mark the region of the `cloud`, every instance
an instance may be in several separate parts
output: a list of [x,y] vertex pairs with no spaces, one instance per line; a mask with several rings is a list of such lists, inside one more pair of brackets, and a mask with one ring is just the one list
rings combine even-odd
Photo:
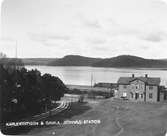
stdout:
[[70,36],[66,35],[57,34],[49,33],[28,33],[29,38],[34,41],[39,42],[45,45],[53,45],[51,46],[57,45],[58,42],[60,44],[70,40],[71,38]]
[[145,51],[150,49],[150,46],[146,45],[141,45],[140,48],[141,50],[145,50]]
[[84,24],[86,27],[99,29],[100,27],[101,29],[101,26],[99,22],[100,21],[94,20],[85,20]]
[[107,19],[108,23],[109,22],[114,26],[120,25],[116,22],[118,21],[114,21],[116,20],[114,19],[110,17],[110,18]]
[[147,41],[152,42],[160,42],[166,39],[167,39],[167,34],[166,33],[162,31],[163,32],[157,32],[149,33],[145,35],[142,37],[141,38]]
[[77,14],[75,19],[77,19],[82,25],[83,26],[87,27],[88,28],[94,29],[98,29],[102,28],[102,26],[97,18],[90,16],[89,17],[85,15],[82,14],[82,13],[78,13],[80,14]]
[[101,45],[106,43],[106,39],[98,38],[99,37],[89,38],[91,37],[87,38],[86,37],[85,41],[91,44],[96,44],[94,45],[100,44]]
[[162,39],[160,35],[155,34],[152,34],[148,35],[145,39],[145,40],[153,42],[158,42],[162,41]]
[[34,41],[39,42],[43,42],[47,41],[47,36],[41,33],[37,34],[38,33],[28,33],[29,38]]
[[17,41],[11,38],[7,37],[1,37],[0,40],[0,47],[5,46],[3,47],[8,46],[10,47],[11,46],[16,46],[17,42]]
[[106,29],[106,34],[110,35],[112,38],[117,37],[123,36],[126,37],[136,37],[138,39],[143,41],[155,43],[165,41],[163,40],[167,40],[167,32],[164,30],[157,29],[156,26],[152,26],[151,28],[146,26],[144,28],[142,25],[129,27],[130,26],[124,26],[117,24],[119,25],[115,25],[114,27],[107,30]]
[[115,25],[113,25],[113,26],[105,30],[105,32],[106,34],[111,36],[112,37],[123,36],[127,37],[125,36],[138,36],[142,34],[142,32],[139,28],[135,27],[124,26],[119,24]]
[[167,0],[158,0],[160,1],[156,1],[163,4],[167,4]]
[[48,35],[48,39],[62,40],[67,41],[65,40],[70,40],[72,38],[70,36],[64,35],[50,35],[49,37]]

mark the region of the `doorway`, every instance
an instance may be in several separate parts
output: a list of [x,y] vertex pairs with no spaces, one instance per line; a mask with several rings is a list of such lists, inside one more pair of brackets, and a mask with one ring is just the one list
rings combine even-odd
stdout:
[[136,101],[139,97],[139,93],[135,93],[135,99]]

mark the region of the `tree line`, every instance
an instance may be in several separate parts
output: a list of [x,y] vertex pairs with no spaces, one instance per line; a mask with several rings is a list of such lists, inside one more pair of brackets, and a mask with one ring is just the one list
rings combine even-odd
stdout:
[[[16,61],[9,62],[9,58],[5,62],[5,58],[1,58],[0,61],[0,98],[1,104],[0,108],[1,116],[1,121],[3,122],[12,121],[31,116],[45,111],[46,109],[51,108],[51,102],[53,101],[60,100],[61,97],[63,97],[64,93],[67,92],[67,89],[63,82],[57,77],[47,74],[42,75],[39,70],[27,70],[22,64],[20,65],[13,63]],[[21,60],[17,60],[18,63]],[[4,62],[6,63],[1,63]]]

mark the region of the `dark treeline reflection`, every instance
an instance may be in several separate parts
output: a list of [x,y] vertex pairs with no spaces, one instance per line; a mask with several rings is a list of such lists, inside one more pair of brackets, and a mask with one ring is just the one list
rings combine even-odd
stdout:
[[[0,59],[0,93],[1,99],[0,97],[1,104],[0,109],[1,115],[1,119],[2,123],[9,121],[13,121],[18,120],[22,118],[29,117],[36,114],[43,112],[50,108],[52,108],[51,101],[55,101],[60,99],[64,94],[67,90],[66,86],[63,83],[58,77],[55,77],[49,74],[47,74],[41,75],[40,71],[36,70],[37,69],[29,71],[21,64],[14,63],[15,61],[10,62],[8,58],[2,58],[4,59]],[[21,63],[21,61],[17,59],[17,62]]]

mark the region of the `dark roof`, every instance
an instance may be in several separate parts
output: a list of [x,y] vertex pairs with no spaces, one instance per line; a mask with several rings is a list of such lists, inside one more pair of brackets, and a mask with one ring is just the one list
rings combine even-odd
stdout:
[[97,83],[93,86],[98,87],[103,87],[110,88],[112,85],[112,83],[108,83],[100,82],[98,83]]
[[149,85],[159,85],[160,83],[160,78],[146,77],[120,77],[118,81],[118,84],[130,84],[130,82],[131,82],[138,79],[139,80],[140,80]]

